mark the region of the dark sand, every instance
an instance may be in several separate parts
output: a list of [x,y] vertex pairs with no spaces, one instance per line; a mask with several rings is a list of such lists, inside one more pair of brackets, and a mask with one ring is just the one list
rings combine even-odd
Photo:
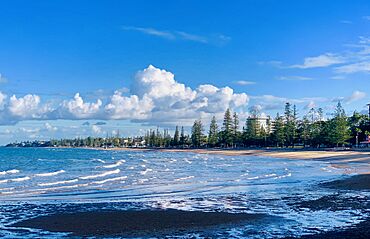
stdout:
[[359,174],[361,175],[356,175],[349,178],[323,183],[320,185],[322,186],[335,189],[348,190],[370,190],[370,174]]
[[[368,218],[367,220],[348,228],[343,230],[339,229],[335,231],[331,231],[313,235],[308,235],[302,236],[299,238],[304,239],[366,239],[370,238],[370,221]],[[289,237],[285,239],[289,239],[292,237]]]
[[[356,224],[344,229],[340,228],[336,230],[311,235],[301,236],[302,239],[313,239],[317,238],[328,239],[342,239],[346,238],[350,239],[365,238],[370,238],[370,203],[369,198],[366,198],[354,196],[349,198],[343,198],[337,193],[330,196],[324,196],[316,200],[297,202],[296,205],[301,208],[306,208],[312,210],[329,210],[336,211],[350,209],[348,208],[359,210],[364,212],[364,216],[367,217],[363,222]],[[320,186],[341,190],[370,190],[370,174],[360,174],[348,178],[322,183]]]
[[67,214],[58,214],[39,217],[16,223],[11,226],[18,227],[36,228],[54,232],[70,232],[76,236],[159,236],[167,234],[174,234],[184,232],[193,232],[198,230],[209,229],[216,225],[219,228],[225,227],[248,221],[255,221],[266,216],[263,214],[248,214],[244,213],[236,214],[221,212],[203,212],[172,210],[144,210],[138,211],[134,210],[122,211],[103,211],[83,212]]

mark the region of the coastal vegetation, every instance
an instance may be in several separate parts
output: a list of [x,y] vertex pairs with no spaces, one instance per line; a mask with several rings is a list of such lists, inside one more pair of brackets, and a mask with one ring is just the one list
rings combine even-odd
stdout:
[[370,120],[368,115],[355,112],[351,116],[347,116],[340,102],[336,106],[334,112],[324,116],[324,111],[320,108],[317,109],[313,108],[306,114],[299,118],[296,106],[289,103],[285,103],[285,109],[283,114],[278,114],[273,118],[267,116],[263,116],[257,109],[252,109],[243,126],[241,128],[238,114],[228,109],[225,111],[221,127],[218,125],[216,117],[213,116],[207,130],[205,129],[204,124],[201,119],[195,120],[189,135],[185,133],[184,127],[176,126],[173,135],[169,134],[169,129],[159,130],[159,128],[147,131],[145,135],[134,137],[121,137],[117,136],[107,137],[93,137],[70,139],[54,139],[47,141],[38,141],[14,143],[8,144],[8,147],[115,147],[190,148],[213,147],[233,148],[242,147],[274,147],[293,148],[297,147],[306,148],[359,146],[360,142],[368,139],[370,135]]

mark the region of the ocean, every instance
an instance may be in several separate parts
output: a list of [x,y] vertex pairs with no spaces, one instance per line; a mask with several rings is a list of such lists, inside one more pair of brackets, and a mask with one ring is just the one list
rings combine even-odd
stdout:
[[[174,209],[190,211],[244,213],[261,213],[269,215],[266,219],[244,225],[237,225],[226,228],[212,229],[211,236],[228,238],[277,238],[287,236],[297,236],[349,226],[363,219],[363,213],[358,210],[311,210],[295,206],[299,202],[337,194],[336,190],[320,187],[318,183],[342,178],[357,172],[362,166],[358,163],[345,168],[333,167],[330,163],[322,161],[281,159],[255,156],[230,156],[202,154],[187,152],[137,151],[111,151],[84,149],[52,148],[0,148],[0,238],[58,238],[69,237],[68,233],[49,232],[37,229],[12,227],[13,223],[38,216],[64,212],[89,211],[104,209],[120,210],[137,209]],[[195,232],[181,232],[166,236],[180,238],[199,238],[206,237],[200,231]],[[342,197],[368,197],[370,192],[346,192]]]

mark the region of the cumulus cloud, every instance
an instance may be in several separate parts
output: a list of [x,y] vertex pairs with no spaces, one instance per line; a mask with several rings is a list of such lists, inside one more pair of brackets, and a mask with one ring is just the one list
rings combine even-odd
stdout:
[[62,118],[63,116],[64,115],[71,116],[77,119],[84,119],[92,117],[97,115],[97,114],[100,110],[101,105],[102,107],[102,102],[99,98],[95,103],[91,103],[85,102],[82,98],[79,93],[75,93],[74,99],[66,101],[63,102],[61,107],[59,110],[59,115],[60,113]]
[[343,63],[346,60],[341,56],[330,53],[326,53],[321,55],[313,57],[306,57],[303,64],[292,65],[291,68],[299,68],[303,69],[312,68],[325,67],[337,64]]
[[[145,69],[140,71],[135,75],[134,80],[130,89],[123,92],[120,90],[115,91],[113,95],[103,101],[100,98],[92,102],[88,102],[77,92],[72,99],[63,100],[59,103],[55,103],[55,98],[52,102],[42,103],[40,96],[30,94],[23,96],[16,96],[14,95],[9,98],[4,94],[0,92],[0,124],[4,125],[17,123],[22,120],[31,120],[35,119],[46,120],[66,119],[69,120],[81,119],[90,120],[130,120],[134,122],[140,122],[144,124],[161,125],[168,125],[179,124],[190,125],[194,119],[201,118],[207,120],[213,115],[221,115],[228,107],[233,108],[243,113],[249,101],[248,95],[244,93],[235,93],[233,89],[229,87],[218,87],[209,84],[201,85],[194,89],[176,81],[173,73],[150,65]],[[48,123],[45,123],[45,130],[54,131],[57,129]],[[98,128],[94,127],[96,133]]]
[[145,95],[141,99],[136,95],[132,95],[128,97],[122,95],[122,92],[116,91],[112,97],[110,103],[105,106],[105,111],[107,114],[108,118],[113,119],[147,119],[150,113],[154,106],[151,98]]

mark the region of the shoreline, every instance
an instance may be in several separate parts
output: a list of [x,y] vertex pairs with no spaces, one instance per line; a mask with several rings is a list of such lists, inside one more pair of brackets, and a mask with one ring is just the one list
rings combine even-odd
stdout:
[[370,163],[370,150],[346,150],[324,149],[222,149],[218,148],[186,149],[179,149],[157,148],[110,148],[96,148],[82,147],[82,149],[100,150],[109,151],[147,151],[170,152],[186,152],[204,154],[211,154],[229,156],[260,156],[276,158],[297,159],[311,160],[330,161],[338,163],[344,163],[357,162]]

